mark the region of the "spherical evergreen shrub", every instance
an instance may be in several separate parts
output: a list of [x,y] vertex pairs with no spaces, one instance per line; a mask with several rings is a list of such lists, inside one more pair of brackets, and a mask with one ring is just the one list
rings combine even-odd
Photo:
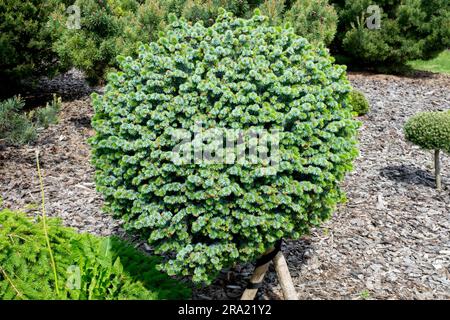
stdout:
[[450,112],[422,112],[410,118],[404,126],[405,136],[407,140],[427,150],[443,150],[450,153]]
[[352,90],[350,93],[350,103],[352,107],[354,112],[359,116],[366,115],[369,111],[369,103],[363,93],[357,90]]
[[436,187],[440,192],[441,188],[441,177],[440,172],[441,168],[440,161],[440,151],[442,150],[450,153],[450,111],[444,112],[423,112],[414,116],[408,120],[404,127],[405,134],[405,138],[409,141],[427,150],[434,150],[435,173]]
[[[138,59],[121,58],[121,71],[109,75],[104,95],[93,94],[95,136],[91,139],[98,191],[104,195],[106,208],[122,219],[126,228],[143,234],[159,253],[170,253],[161,268],[170,274],[191,275],[194,282],[210,282],[222,268],[257,258],[280,238],[298,238],[329,217],[338,202],[345,198],[338,185],[352,166],[352,161],[357,155],[355,136],[358,124],[352,118],[352,111],[346,102],[351,89],[344,67],[335,65],[324,46],[311,46],[307,40],[296,35],[293,29],[270,26],[266,17],[256,14],[249,20],[233,18],[230,13],[222,12],[214,25],[205,28],[200,22],[192,26],[182,19],[172,18],[167,33],[155,43],[141,46]],[[206,129],[265,130],[279,134],[279,158],[272,167],[262,160],[252,163],[228,161],[224,163],[188,162],[181,164],[173,161],[173,150],[180,142],[172,136],[179,128],[194,131],[199,123]],[[270,145],[275,150],[274,139]]]

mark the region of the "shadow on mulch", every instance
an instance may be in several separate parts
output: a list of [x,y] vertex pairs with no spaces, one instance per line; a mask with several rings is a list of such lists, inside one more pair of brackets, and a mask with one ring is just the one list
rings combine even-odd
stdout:
[[399,166],[389,166],[380,170],[380,175],[394,181],[404,183],[415,185],[420,185],[428,187],[434,188],[435,184],[435,179],[432,173],[413,166],[403,165]]
[[73,117],[68,120],[77,128],[80,129],[88,128],[89,130],[91,127],[91,118],[88,116],[81,116],[79,117]]
[[[249,263],[245,264],[241,264],[231,268],[224,269],[217,278],[211,285],[200,288],[194,289],[193,300],[215,299],[224,300],[239,300],[248,284],[250,278],[255,268],[255,263]],[[311,242],[307,237],[299,240],[284,242],[282,247],[292,278],[297,277],[303,265],[310,259],[305,253],[311,248]],[[277,275],[273,263],[271,263],[263,281],[262,285],[258,290],[257,294],[254,300],[258,301],[273,300],[282,300],[283,296],[275,289],[278,284]]]
[[61,98],[63,102],[68,102],[81,99],[89,95],[94,92],[98,92],[98,87],[97,89],[89,85],[86,81],[82,72],[72,69],[67,72],[59,74],[53,78],[41,77],[37,79],[32,78],[24,80],[20,83],[11,84],[6,79],[0,79],[0,101],[16,95],[20,95],[25,103],[24,111],[30,111],[37,107],[44,107],[45,105],[53,100],[53,94]]

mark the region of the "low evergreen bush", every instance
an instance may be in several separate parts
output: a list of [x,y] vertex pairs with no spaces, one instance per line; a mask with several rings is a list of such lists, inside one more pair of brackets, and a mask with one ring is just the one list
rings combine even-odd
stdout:
[[422,112],[409,119],[405,125],[404,130],[406,139],[426,150],[434,150],[439,149],[450,153],[450,112]]
[[357,90],[352,90],[350,93],[350,103],[354,112],[359,116],[363,116],[369,112],[369,103],[367,99],[363,93],[361,91]]
[[14,97],[0,102],[0,139],[5,140],[8,144],[17,145],[25,144],[33,141],[36,137],[36,129],[29,117],[23,112],[23,108],[25,105],[23,101],[20,97]]
[[4,101],[0,101],[0,140],[4,140],[8,144],[18,146],[33,142],[37,137],[37,129],[42,128],[46,129],[50,125],[58,122],[58,114],[61,108],[61,98],[54,95],[53,100],[44,107],[40,107],[28,112],[24,112],[25,103],[20,96],[10,98]]
[[4,300],[19,299],[36,299],[40,300],[55,299],[95,300],[130,299],[175,299],[188,298],[190,294],[189,289],[156,270],[157,258],[145,255],[131,246],[116,238],[102,238],[87,234],[79,234],[72,229],[63,227],[58,219],[53,218],[47,219],[50,243],[56,267],[59,290],[59,296],[56,292],[56,285],[52,271],[50,254],[46,244],[42,218],[28,218],[25,214],[4,209],[0,211],[0,299]]
[[286,1],[284,0],[264,0],[259,7],[261,13],[269,18],[269,22],[274,25],[281,25],[283,22],[284,14],[286,9]]
[[52,124],[56,124],[58,121],[58,115],[61,109],[62,104],[62,100],[54,94],[53,99],[50,103],[47,103],[45,107],[39,108],[31,112],[31,117],[34,119],[36,127],[41,128],[48,128]]
[[[351,89],[344,67],[335,65],[324,46],[313,46],[305,39],[296,35],[293,30],[269,25],[268,18],[257,13],[249,20],[232,18],[232,14],[222,11],[215,24],[207,28],[201,23],[191,24],[172,16],[167,34],[156,42],[140,46],[138,58],[120,57],[120,71],[110,74],[104,95],[93,94],[92,101],[95,111],[92,124],[97,133],[91,140],[97,188],[104,196],[106,210],[123,219],[125,228],[145,236],[158,253],[165,253],[168,259],[159,267],[171,275],[190,275],[195,282],[210,282],[222,268],[255,259],[280,238],[298,238],[329,217],[337,204],[345,198],[338,184],[350,169],[357,154],[355,135],[358,124],[352,118],[352,111],[347,102]],[[200,127],[211,132],[225,130],[278,132],[279,142],[266,136],[261,138],[272,146],[270,157],[278,165],[271,165],[267,159],[252,159],[252,164],[236,161],[236,154],[223,163],[176,161],[174,149],[180,146],[178,129],[188,130],[188,135]],[[190,156],[194,147],[214,153],[214,143],[201,136],[192,143],[182,143],[181,148]],[[260,147],[259,152],[265,153],[268,148]],[[281,156],[276,157],[278,143]]]

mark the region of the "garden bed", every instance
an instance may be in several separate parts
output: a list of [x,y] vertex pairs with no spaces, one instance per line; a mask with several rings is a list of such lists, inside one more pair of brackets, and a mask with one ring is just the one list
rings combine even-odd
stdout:
[[[350,78],[354,86],[365,93],[371,104],[371,112],[361,119],[363,124],[360,130],[360,156],[355,164],[355,171],[348,176],[344,184],[349,201],[340,207],[331,220],[302,240],[289,242],[283,247],[300,299],[350,299],[373,298],[381,299],[450,298],[450,159],[447,154],[442,157],[444,190],[440,193],[435,190],[432,172],[432,154],[407,143],[403,136],[403,123],[418,111],[450,109],[450,77],[423,73],[415,78],[362,74],[351,74]],[[93,184],[93,169],[89,162],[91,152],[85,140],[93,134],[89,123],[93,114],[89,96],[80,97],[73,94],[73,87],[85,88],[78,73],[55,80],[62,84],[58,92],[67,98],[63,104],[59,123],[40,133],[38,141],[31,145],[19,148],[0,146],[0,195],[3,199],[3,206],[37,213],[40,193],[35,162],[35,150],[40,151],[49,216],[61,216],[66,225],[74,227],[81,231],[102,235],[123,234],[119,224],[101,211],[102,201]],[[222,299],[239,297],[253,268],[248,264],[223,273],[215,283],[194,293],[195,299]],[[272,271],[267,277],[264,288],[260,290],[260,299],[278,299],[282,297],[275,275]],[[53,90],[55,82],[48,82],[47,86]]]

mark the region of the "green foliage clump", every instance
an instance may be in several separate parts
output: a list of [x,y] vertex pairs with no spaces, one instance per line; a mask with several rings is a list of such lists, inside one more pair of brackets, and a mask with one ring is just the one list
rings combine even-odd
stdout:
[[297,34],[306,38],[313,43],[323,43],[328,46],[332,41],[336,33],[338,17],[334,7],[329,4],[327,0],[296,0],[290,9],[285,13],[285,20],[293,26]]
[[404,127],[405,136],[407,140],[427,150],[443,150],[450,153],[450,112],[423,112],[414,116],[408,120]]
[[270,23],[274,25],[278,25],[282,24],[284,16],[284,13],[286,9],[286,5],[285,0],[264,0],[264,1],[259,7],[261,13],[269,18]]
[[[281,238],[297,238],[330,217],[337,203],[344,199],[338,184],[352,167],[352,161],[357,155],[355,135],[358,124],[352,118],[352,111],[347,102],[351,89],[344,67],[335,65],[324,46],[313,46],[305,39],[296,35],[292,29],[270,26],[267,18],[256,13],[251,19],[235,19],[229,12],[222,12],[215,24],[206,28],[201,22],[193,25],[173,17],[166,36],[153,43],[140,46],[138,59],[120,57],[120,71],[109,75],[104,95],[93,94],[92,101],[95,111],[93,122],[96,134],[91,140],[97,188],[104,196],[107,209],[123,220],[126,229],[142,233],[159,253],[173,253],[160,267],[168,273],[193,276],[194,282],[210,282],[222,268],[238,262],[252,261]],[[250,164],[235,161],[220,163],[173,162],[173,149],[178,146],[177,129],[195,131],[199,123],[205,130],[278,131],[280,158],[277,165],[270,166],[262,159]]]
[[166,12],[158,0],[148,0],[144,1],[130,0],[98,1],[85,0],[76,0],[73,4],[78,6],[81,10],[80,29],[71,29],[65,26],[70,16],[66,14],[66,8],[62,3],[52,16],[54,31],[58,36],[53,45],[54,50],[58,53],[60,60],[66,65],[73,66],[85,72],[88,81],[95,84],[102,81],[106,73],[117,65],[116,56],[121,54],[130,55],[134,53],[139,41],[148,42],[155,39],[165,22]]
[[25,104],[19,95],[0,102],[0,139],[4,140],[9,144],[18,146],[32,142],[37,138],[37,128],[48,128],[49,124],[54,124],[58,122],[58,114],[61,108],[61,98],[54,95],[52,103],[47,103],[46,107],[37,108],[28,113],[24,111]]
[[189,297],[189,290],[180,284],[154,269],[158,260],[141,253],[131,246],[116,238],[102,238],[87,234],[78,234],[72,229],[61,226],[60,221],[54,218],[47,219],[50,243],[55,261],[59,286],[59,296],[56,293],[49,252],[46,244],[42,220],[28,217],[24,214],[5,209],[0,212],[0,299],[4,300],[19,299],[74,299],[78,300],[119,299],[176,299]]
[[248,14],[255,5],[252,1],[240,0],[183,0],[183,5],[181,11],[181,16],[187,20],[192,22],[203,21],[205,25],[212,25],[216,19],[219,14],[219,8],[222,8],[238,16],[242,17]]
[[48,28],[46,28],[50,14],[54,8],[56,0],[32,0],[28,1],[16,0],[8,0],[6,1],[0,1],[0,97],[9,96],[20,80],[31,76],[50,75],[54,74],[59,66],[56,53],[51,49],[52,45],[52,35]]
[[34,119],[36,127],[41,128],[48,128],[50,124],[54,124],[58,123],[58,115],[61,109],[62,103],[61,98],[54,95],[53,100],[49,103],[47,103],[45,107],[39,108],[31,112],[31,117]]
[[[450,46],[450,2],[446,0],[375,0],[332,0],[336,7],[339,17],[338,32],[334,46],[337,52],[352,58],[354,63],[377,67],[381,65],[386,66],[402,65],[411,60],[422,59],[427,60],[435,57]],[[369,5],[378,5],[381,9],[381,24],[379,29],[369,29],[366,24],[366,19],[374,13],[367,13]]]
[[350,93],[350,103],[354,112],[359,116],[366,115],[369,111],[369,103],[365,96],[361,91],[357,90],[352,90]]
[[34,141],[36,137],[36,130],[32,122],[26,114],[22,110],[25,104],[20,97],[14,97],[0,102],[0,139],[4,139],[8,143],[14,145],[19,145],[28,143]]

